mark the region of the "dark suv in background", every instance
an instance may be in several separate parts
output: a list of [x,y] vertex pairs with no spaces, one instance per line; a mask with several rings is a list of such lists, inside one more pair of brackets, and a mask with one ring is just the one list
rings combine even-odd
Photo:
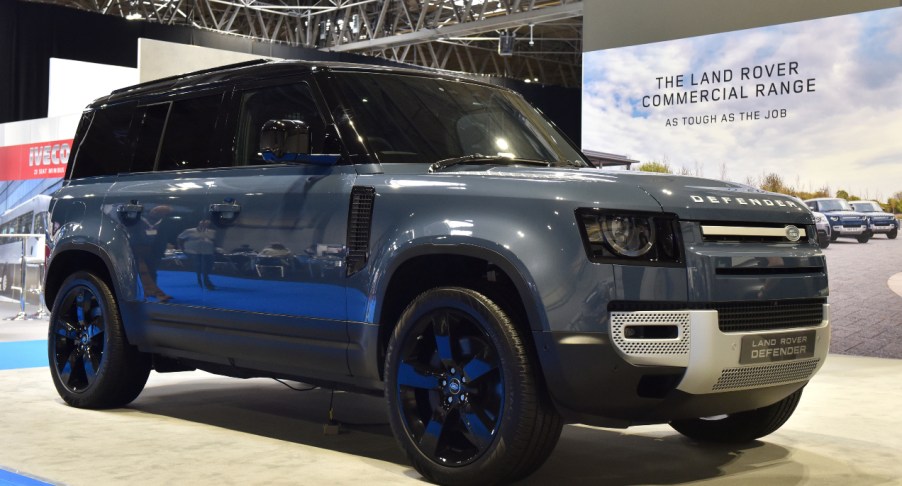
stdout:
[[831,227],[831,242],[841,237],[853,237],[860,243],[867,243],[872,235],[869,228],[870,222],[867,215],[854,209],[845,199],[837,198],[816,198],[803,201],[813,211],[823,213],[827,218]]
[[65,182],[52,200],[52,245],[45,291],[52,308],[48,353],[54,384],[66,403],[83,408],[121,407],[139,396],[151,369],[164,372],[198,369],[235,377],[271,377],[384,395],[391,428],[416,469],[431,481],[459,484],[487,484],[517,480],[538,469],[553,450],[565,421],[623,428],[634,424],[669,423],[680,432],[701,441],[748,442],[777,430],[791,415],[806,384],[822,365],[829,346],[828,281],[811,212],[796,199],[731,183],[687,177],[602,171],[591,166],[567,138],[516,93],[467,79],[408,70],[296,62],[253,62],[138,85],[115,92],[89,105],[78,128]]
[[856,211],[866,214],[869,219],[869,230],[872,235],[881,234],[886,234],[887,238],[894,239],[898,236],[899,222],[892,213],[885,212],[877,202],[873,201],[850,201],[850,206]]

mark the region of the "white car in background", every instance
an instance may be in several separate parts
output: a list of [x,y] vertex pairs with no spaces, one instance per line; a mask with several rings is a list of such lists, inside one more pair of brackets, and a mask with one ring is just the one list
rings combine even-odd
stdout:
[[817,242],[821,248],[826,248],[829,246],[831,239],[831,229],[829,221],[823,213],[812,211],[815,220],[817,235]]

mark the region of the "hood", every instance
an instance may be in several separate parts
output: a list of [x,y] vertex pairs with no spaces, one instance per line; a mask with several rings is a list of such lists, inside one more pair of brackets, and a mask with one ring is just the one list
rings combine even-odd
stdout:
[[864,213],[848,210],[836,210],[834,211],[825,211],[824,214],[829,217],[834,217],[838,216],[843,217],[848,217],[865,218],[868,216]]
[[862,213],[869,217],[873,218],[886,219],[895,219],[895,215],[891,213],[885,212],[880,212],[874,211],[876,212],[868,212]]
[[814,220],[808,207],[795,197],[764,191],[742,184],[688,176],[594,169],[557,169],[509,167],[495,167],[485,170],[471,170],[467,167],[460,167],[452,173],[527,180],[571,181],[583,183],[574,185],[574,191],[587,191],[579,194],[571,194],[571,198],[593,203],[599,202],[602,207],[615,209],[630,206],[630,202],[614,198],[609,186],[613,183],[626,187],[636,188],[653,198],[664,212],[673,213],[683,220],[737,222],[761,222],[785,224],[813,224]]

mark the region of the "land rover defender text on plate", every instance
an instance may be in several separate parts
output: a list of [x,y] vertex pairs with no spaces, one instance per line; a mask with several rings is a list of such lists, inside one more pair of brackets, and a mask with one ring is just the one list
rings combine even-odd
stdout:
[[139,395],[150,373],[200,369],[228,376],[286,378],[327,387],[384,394],[392,430],[416,469],[431,481],[452,484],[509,482],[530,474],[551,454],[565,422],[618,427],[668,422],[679,432],[700,441],[747,442],[775,431],[790,417],[806,384],[823,364],[829,343],[827,271],[810,210],[797,199],[726,182],[687,177],[600,170],[591,166],[567,138],[516,93],[467,79],[408,70],[296,62],[250,62],[120,89],[88,106],[79,125],[65,183],[51,201],[52,245],[45,284],[50,303],[49,357],[53,381],[65,402],[81,408],[123,407]]

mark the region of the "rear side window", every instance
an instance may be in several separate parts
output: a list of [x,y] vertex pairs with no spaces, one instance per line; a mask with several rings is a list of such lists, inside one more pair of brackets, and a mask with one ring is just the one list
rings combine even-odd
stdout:
[[95,110],[88,129],[79,147],[73,162],[71,178],[78,178],[116,174],[128,170],[131,156],[129,140],[129,130],[134,105],[130,104],[111,106]]
[[146,172],[153,171],[155,166],[164,128],[171,104],[167,102],[159,104],[139,107],[136,114],[134,122],[137,126],[135,152],[131,167],[131,172]]
[[210,168],[226,165],[220,161],[216,143],[217,139],[216,134],[217,120],[222,104],[223,93],[214,95],[174,101],[169,109],[168,119],[165,123],[165,130],[155,170],[162,171]]

